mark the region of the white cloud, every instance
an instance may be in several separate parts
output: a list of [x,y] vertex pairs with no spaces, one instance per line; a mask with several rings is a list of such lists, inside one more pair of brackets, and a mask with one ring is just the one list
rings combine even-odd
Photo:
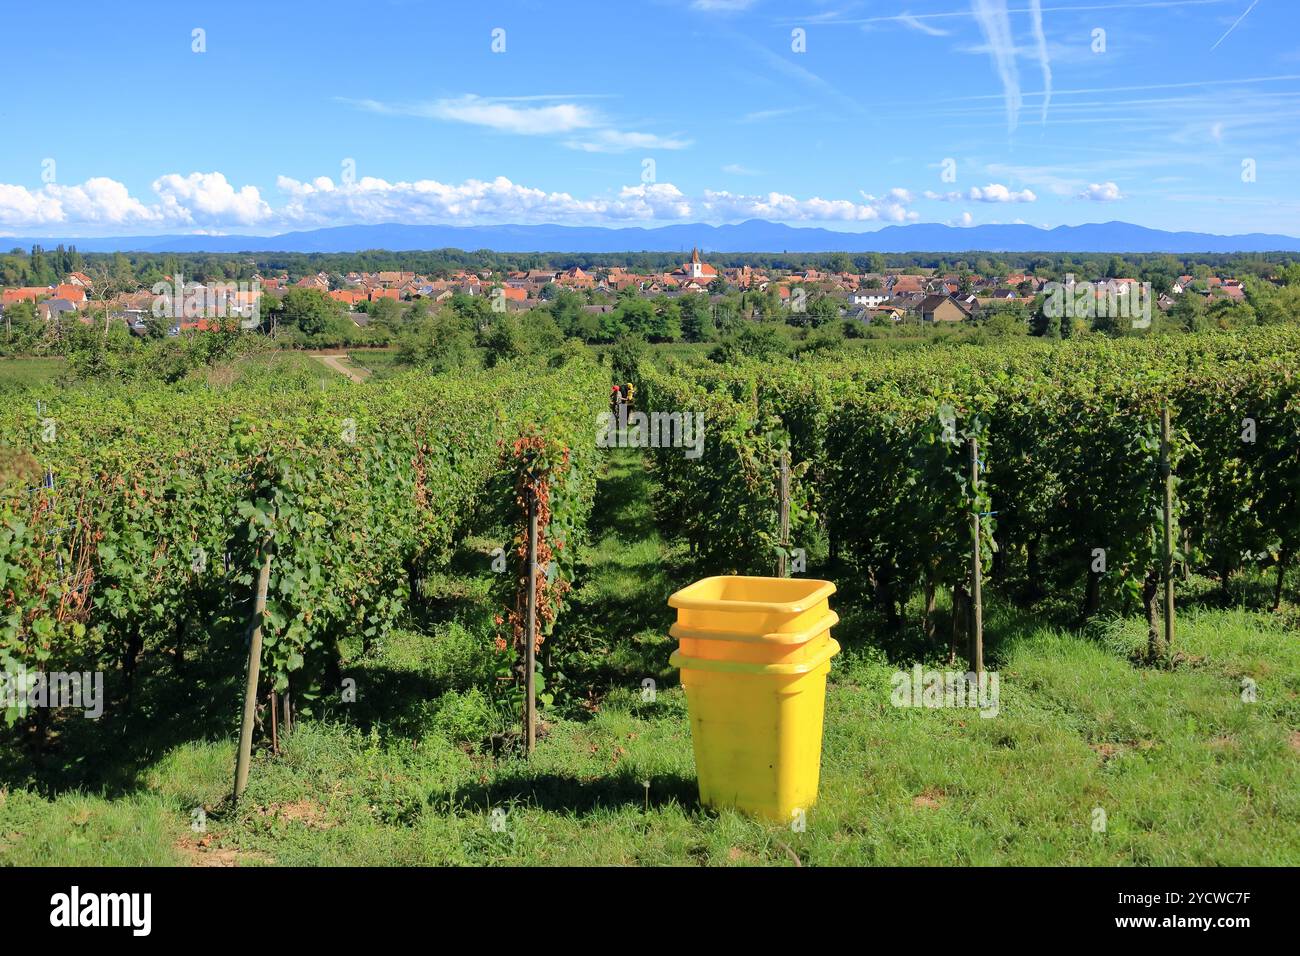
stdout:
[[43,229],[56,224],[68,234],[124,234],[110,227],[145,223],[155,232],[171,229],[196,234],[256,226],[261,233],[340,224],[526,223],[611,224],[678,221],[727,222],[755,218],[784,222],[909,222],[919,218],[909,207],[916,197],[906,189],[894,188],[879,196],[863,192],[858,200],[798,196],[774,191],[758,194],[711,189],[690,196],[671,183],[628,184],[612,193],[588,197],[530,187],[504,177],[447,184],[436,180],[392,181],[367,176],[348,183],[323,176],[301,180],[287,176],[277,177],[278,202],[272,207],[253,185],[237,187],[219,172],[162,175],[153,184],[156,200],[148,203],[132,196],[122,183],[100,177],[75,186],[48,185],[39,189],[0,183],[0,225],[11,230]]
[[745,114],[736,121],[742,123],[753,123],[800,113],[805,111],[805,107],[794,107],[790,108],[777,108],[754,111]]
[[178,174],[168,174],[154,181],[152,187],[160,199],[163,216],[173,221],[192,224],[216,222],[238,225],[253,225],[271,217],[271,207],[262,200],[256,187],[247,184],[237,191],[220,172],[196,173],[183,177]]
[[519,106],[509,101],[485,98],[470,94],[458,98],[437,100],[433,102],[404,107],[379,108],[378,112],[392,112],[469,124],[521,135],[543,135],[569,132],[598,125],[598,114],[589,107],[574,103],[555,103],[538,106]]
[[699,197],[688,196],[670,182],[625,186],[611,198],[578,199],[567,193],[550,193],[518,185],[501,176],[489,182],[473,180],[455,186],[428,180],[407,183],[365,178],[352,185],[336,185],[325,177],[307,183],[281,176],[278,187],[290,198],[280,214],[298,225],[333,222],[573,222],[596,223],[687,220],[718,222],[757,218],[781,221],[906,222],[918,218],[907,206],[913,198],[907,190],[895,189],[880,198],[864,194],[862,202],[814,197],[803,199],[776,191],[760,195],[707,190]]
[[697,10],[708,12],[724,12],[743,11],[753,5],[754,0],[692,0],[691,7]]
[[371,99],[346,99],[342,101],[366,111],[387,115],[406,116],[463,123],[520,135],[545,135],[570,132],[594,127],[602,124],[598,112],[584,105],[570,102],[552,102],[536,106],[520,106],[516,103],[553,100],[552,97],[511,97],[491,98],[468,94],[458,97],[411,103],[387,103]]
[[593,135],[585,139],[568,141],[565,145],[571,148],[588,152],[611,153],[619,153],[634,149],[648,150],[652,149],[675,150],[688,148],[691,144],[690,140],[681,138],[676,135],[668,136],[637,132],[626,132],[609,129],[596,130]]
[[[564,145],[585,152],[619,153],[634,149],[686,149],[693,143],[677,134],[669,136],[617,129],[597,110],[577,102],[562,102],[566,97],[555,95],[539,95],[508,97],[485,97],[467,94],[459,97],[404,104],[394,104],[368,99],[347,99],[341,100],[363,110],[382,114],[408,116],[467,124],[509,134],[529,136],[581,135],[567,140]],[[568,95],[567,100],[594,98],[595,95]]]
[[69,186],[50,184],[45,187],[45,192],[57,202],[62,214],[61,221],[79,221],[116,224],[152,221],[161,218],[158,210],[147,206],[131,196],[125,185],[106,177],[92,177],[82,184]]
[[595,203],[581,201],[568,194],[521,186],[501,176],[489,181],[471,179],[457,185],[428,180],[390,182],[374,177],[363,177],[354,183],[336,184],[325,176],[306,183],[281,175],[276,184],[290,199],[278,212],[281,218],[298,225],[321,225],[333,222],[371,223],[392,222],[417,223],[468,221],[532,221],[597,215],[600,209]]
[[1117,201],[1125,198],[1116,183],[1111,181],[1100,184],[1092,183],[1078,195],[1078,198],[1101,202]]
[[701,207],[704,216],[711,221],[728,221],[738,219],[758,218],[776,221],[843,221],[862,222],[882,220],[900,222],[917,218],[895,197],[881,199],[864,195],[865,202],[857,203],[847,200],[830,200],[817,197],[801,200],[791,195],[773,192],[762,195],[748,195],[706,190]]
[[196,225],[209,222],[254,223],[269,215],[270,208],[260,200],[256,188],[247,186],[237,192],[220,173],[194,173],[185,178],[172,173],[154,182],[153,187],[159,201],[150,205],[132,196],[124,183],[105,177],[93,177],[80,184],[66,185],[51,183],[34,190],[20,185],[0,184],[0,224],[18,227],[77,224],[95,225],[170,224]]
[[21,185],[0,184],[0,224],[13,226],[28,225],[40,225],[65,221],[62,205],[50,192],[48,188],[32,191]]
[[939,193],[927,190],[924,194],[925,199],[949,202],[972,201],[991,203],[1017,203],[1037,201],[1037,196],[1033,191],[1027,188],[1017,192],[1002,184],[992,183],[983,187],[972,187],[965,192]]

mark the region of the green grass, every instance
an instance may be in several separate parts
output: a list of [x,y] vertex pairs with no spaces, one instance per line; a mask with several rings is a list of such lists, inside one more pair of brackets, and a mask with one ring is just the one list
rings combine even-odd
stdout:
[[341,374],[301,351],[285,349],[268,349],[241,356],[214,366],[200,368],[191,373],[192,377],[215,387],[237,387],[254,383],[274,383],[279,390],[288,391],[319,387],[321,382],[333,384],[342,378]]
[[51,358],[41,357],[0,358],[0,388],[52,384],[64,371],[67,363],[60,357]]
[[[140,746],[135,770],[97,791],[91,767],[81,787],[39,791],[29,784],[0,792],[0,862],[14,864],[309,864],[794,865],[1179,865],[1300,864],[1300,643],[1272,614],[1192,605],[1179,616],[1178,657],[1170,670],[1134,664],[1146,634],[1137,620],[1114,619],[1074,634],[994,603],[988,612],[991,654],[1000,676],[1000,713],[896,708],[890,704],[891,664],[860,614],[846,613],[828,695],[821,796],[802,833],[698,805],[685,700],[669,666],[666,598],[687,573],[682,552],[658,539],[648,507],[649,480],[635,456],[619,453],[599,491],[595,538],[555,644],[571,697],[595,701],[551,714],[532,761],[493,753],[486,741],[501,722],[483,693],[486,631],[478,626],[487,589],[480,578],[442,579],[437,592],[449,611],[440,622],[394,634],[373,657],[351,660],[344,673],[357,679],[358,702],[300,722],[280,756],[258,753],[244,801],[229,807],[237,679],[215,694],[230,711],[223,728],[172,743]],[[661,688],[652,704],[641,700],[641,680],[648,675]],[[206,807],[205,831],[190,828],[198,807]],[[1245,678],[1255,681],[1256,701],[1241,697]],[[1107,814],[1104,834],[1092,829],[1098,807]]]
[[382,380],[410,370],[396,362],[398,350],[368,350],[349,350],[346,361],[351,368],[370,372],[370,379]]

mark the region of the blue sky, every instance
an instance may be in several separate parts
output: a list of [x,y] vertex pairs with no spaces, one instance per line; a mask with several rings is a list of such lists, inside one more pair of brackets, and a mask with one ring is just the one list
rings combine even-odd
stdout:
[[0,97],[0,235],[78,236],[200,232],[265,234],[357,222],[649,225],[758,219],[858,231],[904,222],[1073,224],[1119,219],[1176,231],[1300,233],[1300,3],[1290,0],[646,0],[635,2],[404,2],[62,4],[57,22],[40,5],[4,0],[6,96]]

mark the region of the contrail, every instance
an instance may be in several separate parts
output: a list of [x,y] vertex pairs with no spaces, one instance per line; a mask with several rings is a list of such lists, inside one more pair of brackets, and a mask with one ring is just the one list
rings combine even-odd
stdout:
[[1052,86],[1052,76],[1045,35],[1043,30],[1041,0],[1030,0],[1031,12],[1033,27],[1044,84],[1044,96],[1042,106],[1041,121],[1045,126],[1051,98]]
[[1006,0],[972,0],[972,9],[991,51],[996,68],[1003,84],[1009,131],[1014,132],[1022,103],[1014,42],[1010,26]]
[[1251,4],[1243,13],[1214,44],[1210,49],[1212,51],[1218,47],[1228,35],[1230,35],[1235,29],[1255,7],[1260,0],[1252,0]]

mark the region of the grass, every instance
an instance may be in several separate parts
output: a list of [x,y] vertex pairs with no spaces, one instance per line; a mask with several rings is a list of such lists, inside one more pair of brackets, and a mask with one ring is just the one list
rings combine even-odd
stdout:
[[[689,575],[680,550],[659,540],[648,507],[649,478],[633,454],[619,453],[600,489],[595,520],[598,531],[554,647],[571,704],[550,716],[532,761],[493,752],[487,740],[501,722],[485,695],[484,582],[443,580],[444,615],[424,628],[398,632],[373,657],[352,659],[344,672],[357,681],[358,701],[301,721],[280,756],[258,753],[245,799],[234,809],[226,801],[233,769],[237,674],[191,705],[195,714],[226,713],[216,724],[175,720],[189,735],[139,744],[131,771],[100,784],[97,766],[81,768],[78,785],[49,786],[7,770],[12,786],[0,793],[0,862],[12,864],[373,865],[443,864],[660,865],[1179,865],[1300,864],[1300,644],[1272,614],[1191,602],[1179,618],[1178,657],[1170,670],[1138,666],[1132,655],[1146,643],[1141,622],[1120,617],[1075,633],[993,602],[987,626],[1002,691],[996,718],[970,710],[898,708],[890,704],[892,664],[860,614],[846,613],[828,695],[821,796],[802,833],[698,805],[686,703],[668,664],[666,596]],[[640,697],[645,676],[659,682],[653,703]],[[1254,681],[1255,701],[1243,699],[1243,680]],[[1093,831],[1098,809],[1105,812],[1105,832]]]
[[0,359],[0,387],[41,385],[53,383],[65,371],[66,363],[61,357],[14,357]]
[[202,367],[191,373],[191,377],[214,387],[237,387],[254,383],[272,383],[279,390],[286,392],[335,383],[341,378],[341,374],[300,351],[268,349],[238,357],[217,365]]
[[370,377],[379,381],[410,370],[396,362],[398,354],[396,349],[387,350],[371,349],[357,350],[348,350],[346,362],[351,368],[370,373]]

